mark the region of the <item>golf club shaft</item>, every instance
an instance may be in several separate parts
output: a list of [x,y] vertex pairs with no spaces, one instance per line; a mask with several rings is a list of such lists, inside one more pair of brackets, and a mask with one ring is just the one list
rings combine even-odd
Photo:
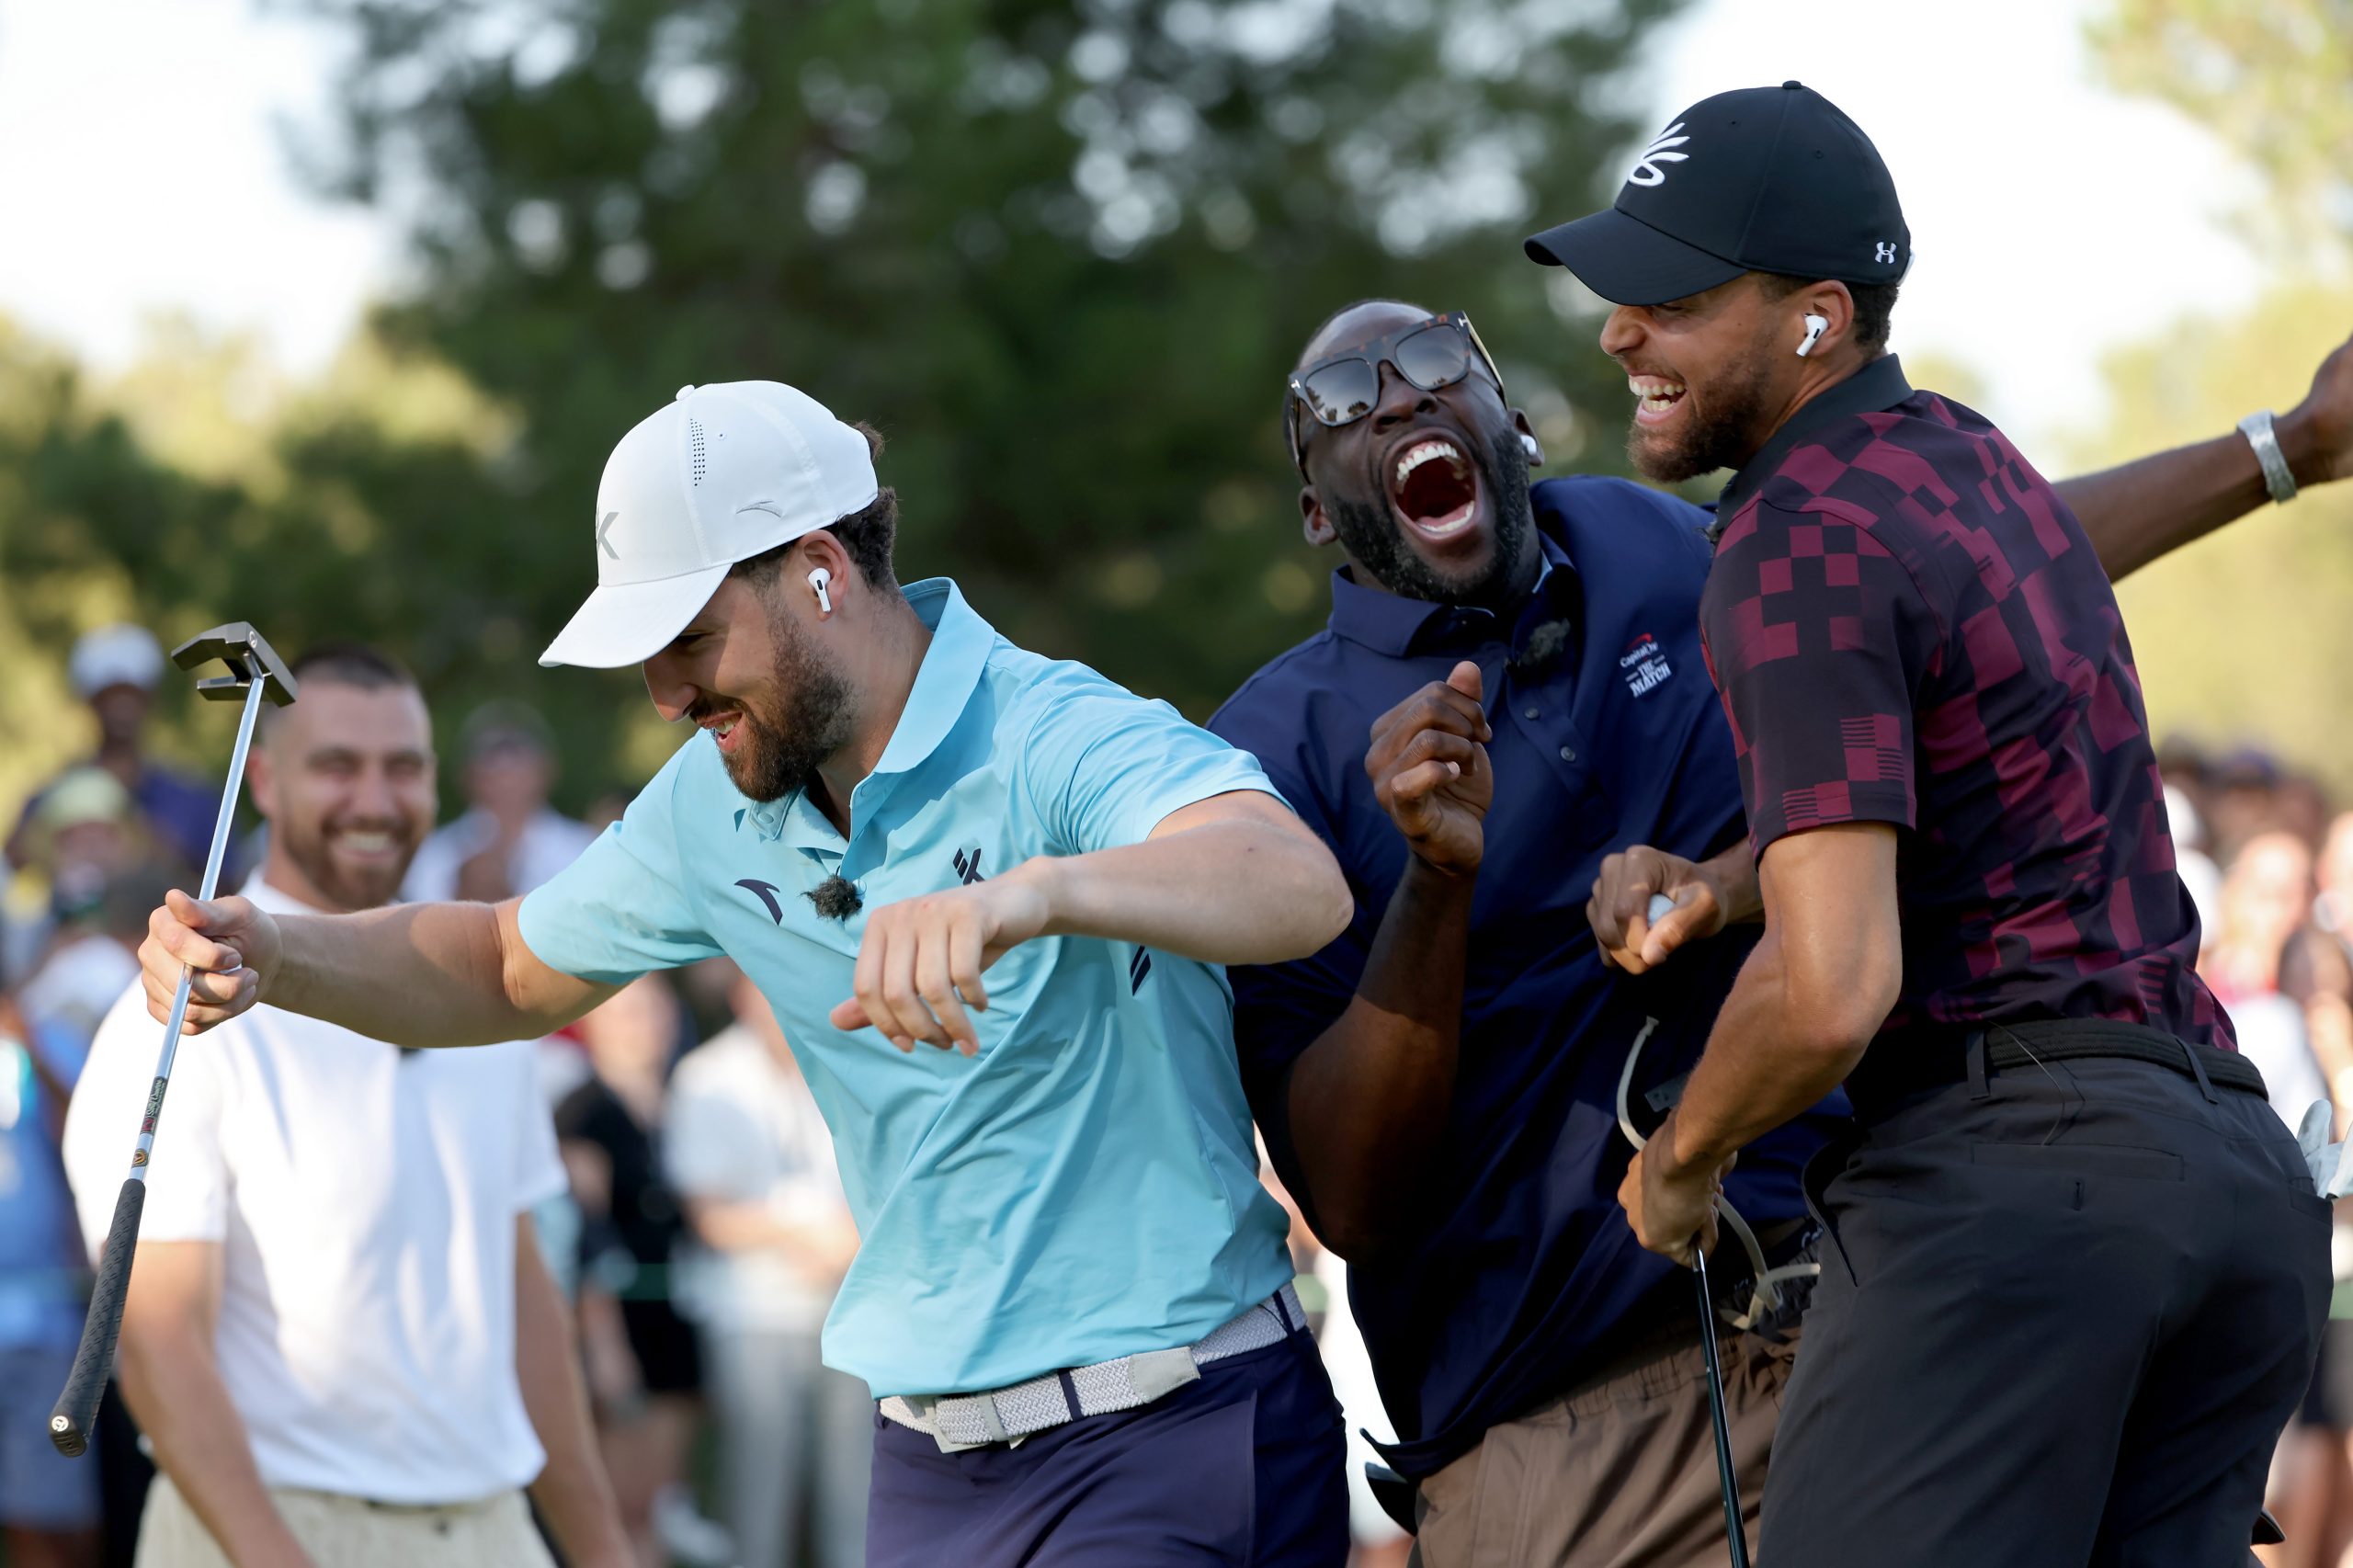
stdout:
[[1705,1374],[1725,1517],[1732,1568],[1749,1568],[1736,1471],[1731,1448],[1728,1409],[1724,1392],[1715,1326],[1715,1310],[1708,1281],[1705,1254],[1695,1250],[1692,1268],[1697,1289]]
[[[83,1335],[65,1387],[52,1410],[49,1431],[54,1447],[66,1457],[77,1457],[86,1449],[96,1413],[114,1359],[143,1204],[144,1186],[162,1104],[191,994],[194,971],[183,967],[128,1176],[121,1187],[96,1276]],[[217,891],[252,735],[267,679],[257,672],[250,682],[199,895],[208,902]]]

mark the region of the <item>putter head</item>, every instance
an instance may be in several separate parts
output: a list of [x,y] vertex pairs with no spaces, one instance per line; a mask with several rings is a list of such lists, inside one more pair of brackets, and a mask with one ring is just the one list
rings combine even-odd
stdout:
[[225,662],[232,674],[200,679],[196,687],[202,698],[218,700],[241,700],[251,683],[264,682],[267,699],[278,706],[291,705],[297,695],[297,683],[265,638],[247,622],[234,622],[214,627],[172,650],[173,663],[184,669],[192,669],[215,659]]

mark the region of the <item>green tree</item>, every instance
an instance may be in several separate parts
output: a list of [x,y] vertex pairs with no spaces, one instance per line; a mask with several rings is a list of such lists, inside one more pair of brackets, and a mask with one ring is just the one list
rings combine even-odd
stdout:
[[2113,9],[2089,28],[2096,57],[2117,85],[2168,101],[2214,131],[2268,176],[2279,199],[2270,209],[2292,231],[2353,235],[2353,4],[2346,0],[2114,0]]
[[1329,561],[1302,545],[1277,422],[1283,372],[1315,322],[1351,298],[1392,294],[1470,310],[1556,447],[1619,414],[1623,395],[1559,286],[1519,258],[1522,233],[1605,199],[1637,125],[1627,70],[1638,40],[1677,0],[1594,6],[1554,0],[878,0],[861,5],[666,0],[310,0],[354,40],[341,123],[307,152],[324,189],[398,213],[409,234],[411,281],[375,325],[402,363],[450,366],[500,415],[494,439],[395,438],[362,406],[311,418],[282,444],[286,485],[227,551],[271,617],[392,635],[448,699],[496,689],[546,699],[581,790],[635,780],[665,743],[630,730],[646,710],[631,676],[542,677],[530,660],[587,588],[596,475],[617,437],[681,383],[751,376],[791,380],[890,436],[883,472],[903,495],[905,574],[952,573],[1006,633],[1206,712],[1257,663],[1320,620]]
[[[2263,511],[2131,576],[2118,588],[2154,722],[2160,733],[2185,732],[2213,744],[2260,744],[2322,776],[2341,801],[2353,801],[2353,485],[2339,483]],[[2279,290],[2237,319],[2184,321],[2154,341],[2112,357],[2105,369],[2113,411],[2107,430],[2084,456],[2089,464],[2115,460],[2224,431],[2250,408],[2287,409],[2302,397],[2313,367],[2353,323],[2353,289],[2315,285]]]

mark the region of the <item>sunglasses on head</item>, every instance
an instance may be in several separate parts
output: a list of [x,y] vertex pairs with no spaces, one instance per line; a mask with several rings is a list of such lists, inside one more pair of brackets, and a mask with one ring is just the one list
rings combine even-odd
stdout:
[[1304,472],[1304,430],[1297,415],[1302,403],[1324,427],[1338,428],[1367,416],[1380,399],[1380,365],[1391,364],[1404,380],[1422,391],[1434,392],[1461,381],[1476,363],[1503,395],[1500,375],[1466,312],[1452,311],[1392,335],[1350,347],[1292,374],[1285,411],[1286,431],[1296,465]]

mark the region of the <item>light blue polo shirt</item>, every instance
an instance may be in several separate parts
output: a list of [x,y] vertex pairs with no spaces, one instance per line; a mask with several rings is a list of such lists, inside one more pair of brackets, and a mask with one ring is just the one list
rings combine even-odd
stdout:
[[[886,904],[996,874],[1033,856],[1082,854],[1141,842],[1169,813],[1222,791],[1274,791],[1254,758],[1082,665],[1031,655],[995,634],[945,578],[904,590],[934,637],[881,764],[853,792],[848,841],[802,795],[757,805],[735,790],[708,733],[689,740],[578,861],[523,901],[520,929],[532,952],[557,970],[610,984],[722,953],[740,963],[771,1002],[831,1131],[862,1244],[824,1326],[824,1360],[868,1381],[876,1396],[975,1392],[1131,1354],[1191,1344],[1289,1280],[1285,1215],[1260,1185],[1232,1033],[1232,994],[1222,968],[1100,938],[1045,937],[1015,949],[988,971],[977,1059],[919,1044],[904,1055],[873,1029],[835,1030],[828,1010],[848,997],[866,915]],[[806,894],[835,871],[858,885],[864,906],[844,922],[819,917]]]

